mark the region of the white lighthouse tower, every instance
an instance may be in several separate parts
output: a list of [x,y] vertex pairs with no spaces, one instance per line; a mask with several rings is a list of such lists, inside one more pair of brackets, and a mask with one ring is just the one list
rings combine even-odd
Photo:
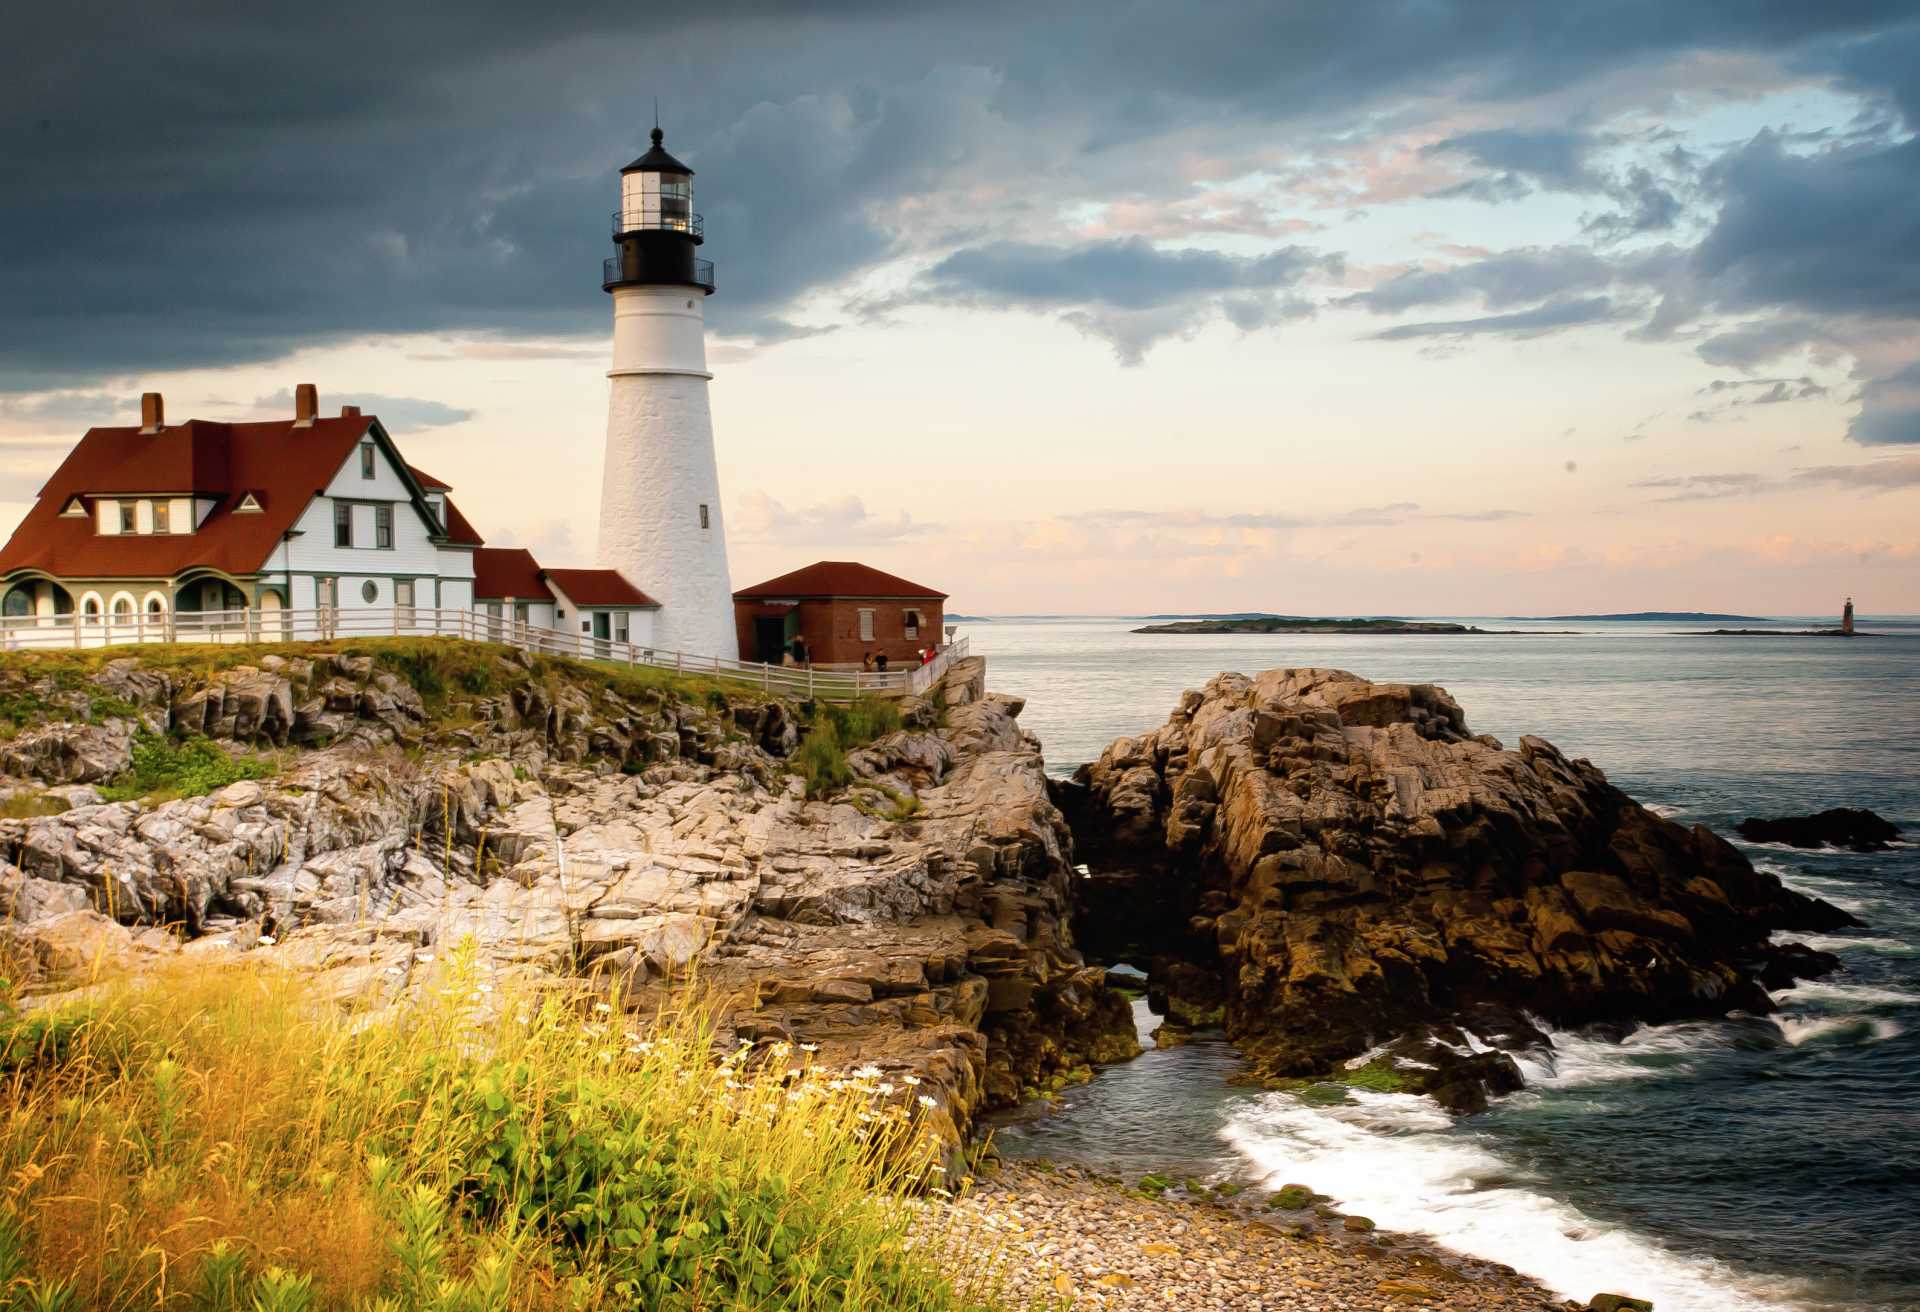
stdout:
[[614,298],[614,337],[598,545],[598,561],[641,585],[662,604],[652,627],[655,649],[734,658],[738,653],[710,411],[704,336],[704,299],[714,291],[713,263],[695,257],[703,238],[701,217],[692,211],[692,171],[664,150],[661,128],[653,128],[651,149],[621,171],[620,206],[611,223],[618,254],[603,263],[603,286]]

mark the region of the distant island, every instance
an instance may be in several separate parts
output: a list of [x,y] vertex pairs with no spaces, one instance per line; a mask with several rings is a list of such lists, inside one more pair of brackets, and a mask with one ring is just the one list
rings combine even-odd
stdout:
[[992,622],[992,617],[950,613],[944,616],[944,621],[954,623],[985,623]]
[[1306,634],[1327,632],[1389,634],[1483,634],[1489,631],[1458,623],[1413,621],[1395,618],[1360,618],[1340,619],[1266,615],[1257,617],[1194,620],[1148,625],[1131,631],[1136,633],[1159,634]]
[[1586,621],[1667,622],[1766,622],[1769,617],[1701,612],[1669,611],[1644,611],[1627,613],[1550,615],[1546,616],[1508,616],[1503,618],[1511,620],[1530,620],[1563,622]]

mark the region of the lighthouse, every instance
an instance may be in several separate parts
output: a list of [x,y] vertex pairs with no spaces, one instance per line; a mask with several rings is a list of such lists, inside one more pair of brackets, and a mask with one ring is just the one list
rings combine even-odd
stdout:
[[704,239],[701,216],[692,209],[692,171],[666,151],[659,126],[653,128],[650,149],[620,171],[619,209],[612,215],[612,239],[618,252],[603,263],[603,288],[613,297],[614,331],[598,544],[598,562],[644,584],[659,604],[651,639],[656,649],[709,657],[732,656],[737,646],[709,400],[704,334],[704,301],[715,289],[712,262],[696,257]]

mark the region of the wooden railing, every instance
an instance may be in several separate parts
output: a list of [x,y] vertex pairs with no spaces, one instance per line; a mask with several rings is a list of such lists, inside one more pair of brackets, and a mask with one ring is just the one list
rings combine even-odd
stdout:
[[358,637],[442,637],[505,643],[529,652],[669,670],[719,679],[783,695],[846,702],[866,695],[894,697],[925,692],[969,651],[965,637],[943,648],[930,663],[886,671],[843,671],[779,666],[662,650],[627,641],[551,629],[467,610],[399,607],[298,610],[246,609],[219,611],[7,617],[0,620],[0,648],[7,650],[85,649],[127,644],[271,643],[339,640]]

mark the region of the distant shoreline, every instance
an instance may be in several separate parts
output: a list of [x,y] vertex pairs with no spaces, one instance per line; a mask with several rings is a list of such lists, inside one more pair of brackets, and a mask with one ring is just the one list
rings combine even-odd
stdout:
[[1221,634],[1289,634],[1350,633],[1396,635],[1428,635],[1515,636],[1540,632],[1492,630],[1451,622],[1427,622],[1390,619],[1314,619],[1295,617],[1270,617],[1266,618],[1193,620],[1143,626],[1129,631],[1142,634],[1198,635]]

